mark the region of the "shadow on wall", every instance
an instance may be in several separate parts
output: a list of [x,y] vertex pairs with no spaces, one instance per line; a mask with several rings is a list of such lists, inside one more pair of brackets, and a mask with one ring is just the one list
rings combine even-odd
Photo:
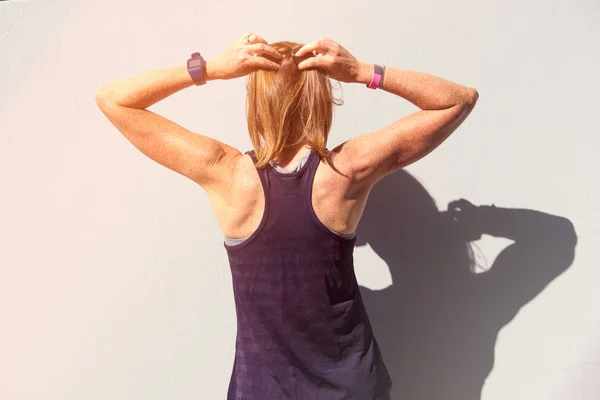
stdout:
[[[551,282],[572,264],[577,239],[572,223],[567,219],[532,210],[474,206],[465,200],[451,203],[448,211],[440,212],[433,199],[419,182],[405,171],[401,170],[379,181],[372,190],[357,232],[357,246],[368,244],[390,267],[393,285],[381,291],[360,288],[378,342],[393,382],[392,400],[479,400],[484,383],[494,364],[494,349],[498,332],[516,315],[520,308],[534,298]],[[488,270],[477,275],[474,271],[469,242],[478,239],[483,233],[515,241],[501,252]]]

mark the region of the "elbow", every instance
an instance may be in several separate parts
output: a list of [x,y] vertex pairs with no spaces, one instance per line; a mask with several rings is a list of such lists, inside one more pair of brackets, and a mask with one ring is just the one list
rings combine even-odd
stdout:
[[459,113],[461,122],[468,116],[475,106],[479,97],[479,95],[476,89],[470,88],[467,87],[461,97],[456,106]]
[[470,87],[466,87],[464,92],[461,98],[460,104],[467,107],[468,108],[473,108],[477,102],[479,98],[479,91],[478,93],[476,89]]
[[94,97],[96,104],[100,107],[112,98],[110,94],[107,86],[104,86],[96,90]]
[[97,106],[103,111],[115,104],[112,97],[110,95],[106,90],[102,88],[95,92],[95,101]]
[[473,95],[473,103],[476,103],[479,97],[479,94],[477,90],[473,88],[472,87]]
[[106,99],[106,94],[104,89],[103,88],[99,88],[95,93],[94,97],[95,101],[98,106],[101,106],[102,104]]
[[479,97],[478,91],[476,89],[472,88],[468,88],[468,90],[466,94],[465,99],[466,104],[472,107],[476,104]]

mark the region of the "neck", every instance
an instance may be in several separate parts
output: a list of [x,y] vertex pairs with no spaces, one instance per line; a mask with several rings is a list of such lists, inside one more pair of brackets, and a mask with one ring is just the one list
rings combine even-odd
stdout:
[[303,143],[302,143],[295,146],[287,147],[283,150],[275,160],[278,165],[285,166],[289,164],[302,157],[310,147]]

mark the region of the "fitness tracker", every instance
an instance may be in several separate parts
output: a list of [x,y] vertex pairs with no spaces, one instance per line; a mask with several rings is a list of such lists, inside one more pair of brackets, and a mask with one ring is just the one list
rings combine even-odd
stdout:
[[372,80],[367,86],[368,88],[373,89],[377,89],[382,81],[382,76],[384,72],[383,67],[379,65],[375,64],[374,65],[374,74]]
[[187,69],[195,85],[204,85],[206,82],[205,77],[206,69],[205,65],[206,65],[205,61],[199,52],[194,52],[191,56],[187,61]]

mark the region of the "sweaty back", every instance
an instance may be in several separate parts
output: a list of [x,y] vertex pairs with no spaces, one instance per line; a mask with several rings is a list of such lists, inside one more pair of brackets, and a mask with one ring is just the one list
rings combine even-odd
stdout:
[[[341,236],[331,231],[319,221],[311,205],[312,185],[320,159],[316,153],[310,152],[306,161],[301,167],[291,172],[283,173],[269,165],[263,169],[257,169],[265,195],[265,209],[258,229],[241,243],[234,245],[225,243],[231,269],[237,320],[236,349],[227,400],[278,400],[282,399],[307,400],[381,400],[389,398],[391,380],[384,364],[363,303],[354,271],[353,254],[356,237]],[[250,150],[249,155],[257,162],[255,152]]]

